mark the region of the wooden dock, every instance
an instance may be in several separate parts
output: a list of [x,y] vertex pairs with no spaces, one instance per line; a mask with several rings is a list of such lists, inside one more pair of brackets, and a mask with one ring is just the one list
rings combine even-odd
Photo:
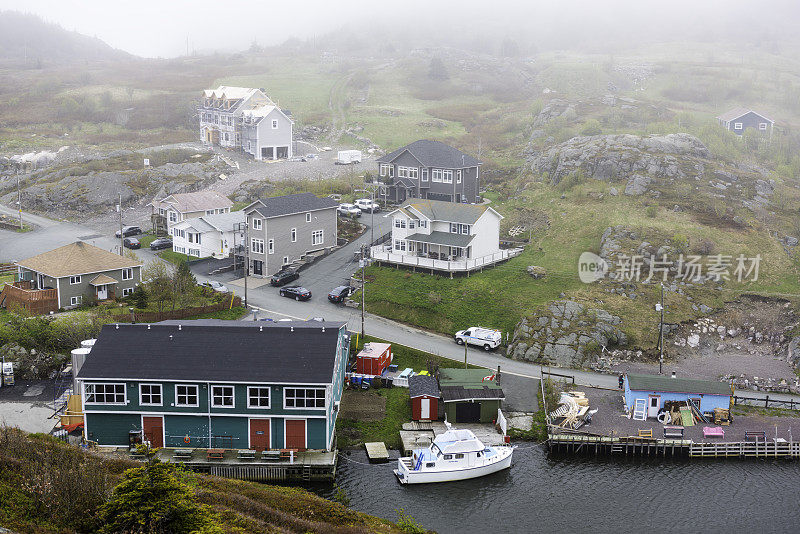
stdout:
[[389,461],[389,456],[387,448],[383,442],[370,442],[364,444],[369,461],[373,463],[384,463]]
[[672,457],[707,458],[773,458],[796,459],[800,458],[800,442],[766,440],[735,442],[694,442],[690,440],[642,438],[634,437],[611,437],[586,434],[550,434],[547,443],[548,449],[555,454],[607,456]]

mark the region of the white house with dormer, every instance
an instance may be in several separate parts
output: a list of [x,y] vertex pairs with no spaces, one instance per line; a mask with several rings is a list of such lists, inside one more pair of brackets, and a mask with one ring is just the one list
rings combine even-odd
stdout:
[[212,257],[221,259],[228,257],[237,245],[244,245],[244,225],[246,218],[244,211],[235,211],[197,217],[189,219],[176,223],[171,227],[170,232],[173,238],[173,251],[199,258]]
[[520,253],[521,249],[502,250],[499,245],[499,232],[502,216],[491,207],[484,205],[459,204],[445,201],[422,199],[411,199],[384,217],[391,218],[391,241],[386,245],[372,247],[371,258],[376,261],[453,272],[468,271],[505,260]]

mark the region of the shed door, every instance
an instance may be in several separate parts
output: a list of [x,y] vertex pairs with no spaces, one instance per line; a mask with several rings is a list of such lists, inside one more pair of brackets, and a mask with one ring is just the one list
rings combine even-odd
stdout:
[[660,396],[650,395],[648,398],[648,403],[647,418],[656,418],[658,414],[660,407]]
[[429,398],[421,398],[421,412],[420,419],[429,419],[431,418],[430,414],[431,402]]
[[258,451],[262,451],[270,448],[270,419],[250,419],[250,448]]
[[304,450],[306,449],[306,422],[304,419],[296,420],[287,419],[285,422],[286,434],[285,438],[286,448]]
[[164,446],[163,439],[163,417],[158,417],[146,416],[142,418],[143,430],[145,437],[145,439],[151,443],[151,447],[156,448],[160,448]]
[[475,423],[480,422],[480,417],[481,407],[480,403],[474,402],[461,402],[456,404],[456,422],[461,423]]

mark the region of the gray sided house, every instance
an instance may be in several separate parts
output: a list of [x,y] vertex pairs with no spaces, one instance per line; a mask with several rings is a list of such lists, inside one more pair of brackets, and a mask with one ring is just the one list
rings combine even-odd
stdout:
[[28,281],[31,289],[41,291],[56,289],[56,309],[75,307],[90,301],[101,301],[128,296],[141,282],[141,271],[142,263],[110,252],[81,241],[79,241],[17,262],[19,280]]
[[337,202],[329,198],[319,198],[310,192],[262,199],[243,208],[247,218],[249,239],[250,273],[256,276],[270,276],[309,253],[331,249],[337,245]]
[[105,325],[77,375],[84,416],[86,438],[102,446],[127,446],[131,437],[142,437],[156,447],[192,448],[333,450],[335,424],[343,389],[349,345],[344,323],[302,321],[273,323],[211,320],[165,321],[160,323]]
[[719,124],[730,131],[734,132],[738,135],[742,135],[748,128],[753,129],[763,134],[772,135],[774,125],[774,121],[754,111],[744,108],[736,108],[725,113],[717,117]]
[[379,180],[383,185],[380,198],[389,203],[401,203],[410,198],[416,198],[465,203],[477,203],[478,197],[481,162],[473,157],[439,141],[418,140],[377,159]]

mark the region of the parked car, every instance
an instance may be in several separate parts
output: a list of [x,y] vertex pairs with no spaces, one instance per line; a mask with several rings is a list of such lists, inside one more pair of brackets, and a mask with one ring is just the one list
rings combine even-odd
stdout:
[[284,297],[293,298],[298,301],[305,301],[310,299],[312,295],[311,291],[301,286],[287,286],[279,290],[279,294]]
[[131,237],[127,237],[123,239],[123,246],[126,248],[133,249],[137,249],[141,248],[141,245],[138,239]]
[[[137,226],[126,226],[121,230],[122,237],[127,237],[142,234],[141,228]],[[119,229],[115,234],[117,238],[121,237]]]
[[217,281],[208,281],[201,284],[205,287],[207,287],[215,291],[225,293],[229,291],[227,287],[221,283]]
[[462,345],[469,344],[483,347],[486,352],[499,346],[502,339],[501,331],[478,327],[470,327],[470,328],[456,332],[454,337],[457,344]]
[[271,285],[276,287],[284,285],[299,278],[299,273],[294,270],[287,269],[277,273],[271,277],[270,282]]
[[343,302],[345,298],[349,296],[356,291],[356,288],[349,286],[338,286],[330,291],[328,295],[328,300],[334,303],[339,303]]
[[172,249],[173,244],[172,239],[173,238],[166,237],[160,238],[153,240],[150,245],[150,249],[153,250]]
[[367,198],[362,199],[355,200],[355,205],[364,212],[371,213],[380,211],[380,207],[379,204]]
[[347,217],[360,217],[362,212],[358,207],[353,204],[343,203],[338,205],[337,212],[341,215]]
[[310,153],[305,156],[305,158],[308,160],[312,160],[319,159],[319,155],[315,153]]

